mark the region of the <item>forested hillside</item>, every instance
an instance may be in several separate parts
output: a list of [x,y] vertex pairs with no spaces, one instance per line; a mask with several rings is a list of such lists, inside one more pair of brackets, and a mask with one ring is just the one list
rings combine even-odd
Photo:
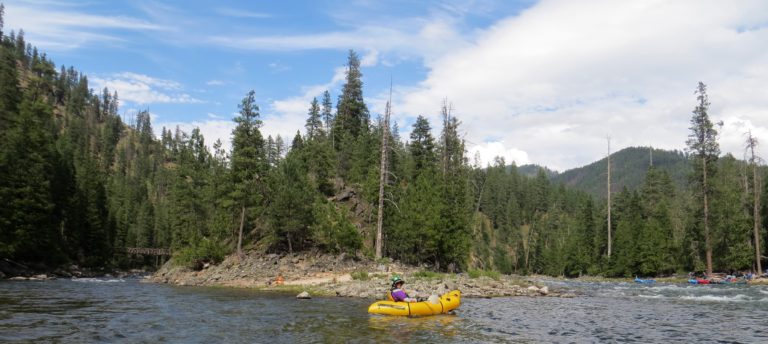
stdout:
[[[611,154],[612,180],[612,190],[617,192],[623,189],[638,190],[643,183],[647,171],[651,165],[661,171],[665,171],[670,177],[677,188],[685,188],[688,184],[688,177],[691,172],[690,162],[684,153],[680,151],[670,151],[645,147],[628,147]],[[607,166],[607,157],[585,166],[569,170],[553,175],[552,181],[556,183],[563,183],[567,186],[584,191],[597,198],[606,198]]]
[[[89,266],[126,266],[148,264],[150,259],[121,253],[127,247],[171,248],[176,262],[192,266],[246,250],[281,253],[311,250],[374,257],[379,182],[384,179],[383,256],[437,270],[464,271],[474,268],[511,272],[574,276],[588,273],[614,276],[649,275],[704,269],[706,253],[711,249],[715,270],[752,269],[755,263],[753,215],[755,184],[750,164],[729,156],[712,158],[704,185],[710,196],[705,227],[699,219],[702,209],[696,185],[680,182],[697,170],[696,159],[655,150],[653,167],[636,163],[635,155],[646,154],[648,149],[626,149],[611,160],[618,177],[614,186],[610,255],[605,202],[552,180],[542,169],[532,178],[499,158],[489,167],[468,165],[460,120],[450,112],[450,103],[434,104],[443,121],[434,124],[418,116],[407,138],[399,137],[396,123],[389,129],[378,114],[370,115],[363,93],[363,77],[358,56],[353,50],[347,55],[345,84],[335,99],[327,90],[308,105],[306,124],[293,138],[263,137],[258,102],[254,91],[246,92],[240,104],[232,104],[239,112],[232,135],[232,151],[225,151],[220,141],[209,151],[199,130],[188,133],[175,128],[163,128],[161,137],[155,137],[148,112],[141,112],[128,124],[118,117],[119,99],[115,92],[90,90],[87,77],[71,67],[57,69],[52,60],[25,42],[23,32],[5,34],[0,26],[0,198],[0,256],[16,261],[45,263],[49,266],[72,262]],[[603,182],[605,162],[598,162],[557,180],[582,181],[586,191],[598,193]],[[386,178],[380,179],[382,150],[387,154]],[[388,135],[388,149],[381,149],[383,135]],[[758,183],[762,200],[766,189]]]

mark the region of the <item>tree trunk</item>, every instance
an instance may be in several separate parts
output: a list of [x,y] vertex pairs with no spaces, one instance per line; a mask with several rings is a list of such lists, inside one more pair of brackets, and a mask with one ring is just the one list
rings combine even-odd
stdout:
[[706,264],[707,274],[711,276],[713,272],[712,265],[712,248],[709,227],[709,217],[708,200],[709,188],[707,182],[707,162],[706,157],[702,157],[703,177],[703,201],[704,211],[703,215],[704,229],[705,242],[706,258]]
[[607,255],[610,259],[612,252],[612,237],[611,233],[612,229],[611,216],[611,178],[610,147],[610,136],[608,139],[608,145],[607,168],[607,242]]
[[288,245],[289,254],[291,254],[293,253],[292,246],[292,242],[290,232],[289,230],[286,234]]
[[753,207],[754,229],[754,243],[755,247],[756,267],[759,276],[762,272],[761,260],[760,245],[760,214],[759,207],[760,203],[759,198],[759,189],[758,180],[757,165],[758,164],[754,163],[753,168],[753,181],[754,203]]
[[375,246],[375,255],[377,259],[382,258],[382,247],[383,245],[382,240],[384,207],[384,192],[387,181],[387,164],[388,142],[388,128],[391,109],[391,99],[386,106],[385,116],[383,125],[382,136],[381,154],[380,175],[377,221],[377,226]]
[[245,216],[245,205],[242,205],[241,210],[241,214],[239,230],[237,249],[237,252],[238,258],[242,258],[242,241],[244,224]]
[[760,202],[759,198],[760,190],[757,168],[758,159],[755,155],[754,150],[758,140],[752,136],[750,131],[747,143],[750,150],[751,156],[750,162],[752,163],[753,173],[753,191],[754,195],[753,210],[753,215],[754,225],[753,229],[755,253],[755,265],[757,274],[760,275],[762,272],[760,245]]

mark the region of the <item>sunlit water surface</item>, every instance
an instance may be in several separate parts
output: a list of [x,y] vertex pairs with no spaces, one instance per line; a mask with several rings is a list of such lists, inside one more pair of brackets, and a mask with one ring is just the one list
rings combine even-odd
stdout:
[[547,281],[551,289],[574,292],[576,298],[528,297],[483,299],[464,299],[456,314],[417,318],[376,316],[365,313],[371,300],[348,298],[316,298],[309,300],[296,300],[293,294],[266,293],[248,290],[223,288],[179,287],[142,283],[135,279],[101,279],[43,281],[0,281],[0,342],[202,343],[380,343],[384,342],[455,343],[579,343],[606,342],[667,343],[711,342],[716,343],[768,343],[768,286],[697,286],[666,284],[651,286],[627,283],[594,283]]

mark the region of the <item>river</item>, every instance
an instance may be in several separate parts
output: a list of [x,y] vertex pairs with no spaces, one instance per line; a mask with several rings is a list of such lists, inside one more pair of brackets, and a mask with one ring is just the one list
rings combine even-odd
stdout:
[[552,289],[570,291],[577,294],[575,298],[527,297],[482,299],[464,299],[456,314],[418,318],[376,316],[365,313],[370,300],[347,298],[316,298],[309,300],[296,300],[293,294],[259,292],[245,289],[186,287],[141,283],[136,279],[90,279],[39,281],[0,281],[0,342],[109,343],[361,343],[590,343],[594,342],[679,343],[701,342],[738,343],[768,343],[768,286],[692,286],[680,284],[662,284],[651,286],[628,283],[593,283],[550,280],[546,282]]

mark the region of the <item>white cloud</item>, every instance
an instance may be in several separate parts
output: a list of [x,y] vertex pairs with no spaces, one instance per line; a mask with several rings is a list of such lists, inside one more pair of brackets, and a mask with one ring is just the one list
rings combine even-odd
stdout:
[[434,126],[439,123],[437,114],[442,100],[446,97],[453,103],[469,142],[476,142],[470,151],[526,152],[532,161],[560,170],[589,163],[605,155],[606,136],[613,136],[614,151],[627,146],[646,145],[670,149],[684,149],[695,98],[693,92],[699,79],[708,84],[712,107],[709,113],[713,120],[727,120],[721,136],[721,148],[739,157],[743,149],[742,129],[750,127],[762,142],[768,142],[768,91],[765,87],[768,79],[768,4],[757,1],[742,1],[727,6],[715,1],[637,2],[600,1],[543,1],[516,17],[504,19],[478,35],[471,44],[425,61],[430,70],[427,78],[414,89],[395,99],[395,109],[412,116],[427,114]]
[[360,63],[361,67],[370,67],[374,66],[378,63],[379,53],[377,50],[372,50],[361,59]]
[[117,91],[120,100],[140,105],[156,103],[201,103],[202,101],[182,92],[182,85],[176,81],[154,78],[146,75],[128,72],[114,74],[108,77],[94,77],[90,79],[92,84],[97,91],[105,87],[113,91]]
[[512,164],[514,161],[518,166],[530,163],[529,158],[527,153],[515,148],[507,148],[503,142],[495,141],[491,141],[473,146],[472,150],[469,151],[469,156],[474,158],[476,154],[480,157],[481,167],[484,167],[483,163],[491,165],[496,157],[501,157],[505,159],[506,164]]
[[213,79],[206,82],[206,85],[211,86],[218,86],[225,85],[226,83],[225,81]]
[[207,38],[208,43],[234,49],[261,51],[286,51],[324,49],[346,50],[352,48],[356,50],[367,51],[366,59],[361,60],[362,66],[372,66],[378,63],[381,52],[390,52],[399,58],[410,57],[436,57],[467,45],[467,39],[456,29],[454,20],[446,16],[435,16],[428,18],[403,18],[399,20],[376,18],[373,13],[359,14],[364,21],[351,25],[355,28],[344,31],[333,31],[305,34],[277,35],[214,35]]
[[41,3],[5,3],[5,27],[7,31],[23,29],[27,34],[26,39],[35,45],[53,50],[65,50],[74,49],[90,43],[118,42],[124,39],[109,33],[113,30],[145,32],[170,31],[170,27],[159,25],[142,19],[125,16],[107,16],[90,14],[75,11],[72,6],[58,3],[53,4],[43,2]]

